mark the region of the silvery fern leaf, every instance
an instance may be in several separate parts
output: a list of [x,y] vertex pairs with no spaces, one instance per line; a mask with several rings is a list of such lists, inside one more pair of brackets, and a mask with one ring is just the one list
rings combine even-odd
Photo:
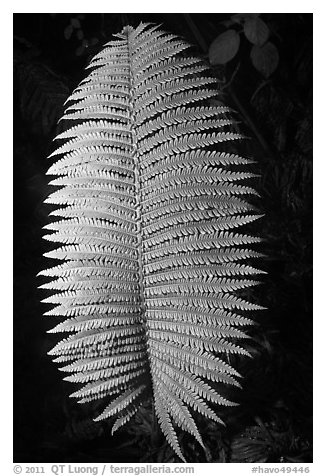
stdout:
[[189,432],[203,445],[194,417],[195,411],[219,423],[224,423],[215,411],[218,405],[235,405],[216,390],[218,384],[239,386],[238,373],[229,363],[230,354],[249,355],[241,343],[247,336],[241,328],[252,323],[251,318],[243,314],[262,308],[236,295],[237,291],[255,285],[258,281],[251,279],[260,271],[242,261],[260,256],[249,245],[259,242],[258,238],[239,232],[239,228],[260,217],[245,198],[256,192],[243,181],[255,176],[244,169],[250,160],[222,149],[229,144],[242,139],[226,106],[212,105],[211,99],[218,94],[202,60],[185,54],[188,44],[152,25],[140,24],[137,28],[127,27],[94,58],[88,67],[92,70],[67,100],[67,108],[62,119],[72,121],[72,126],[58,136],[59,146],[50,156],[58,158],[47,173],[58,177],[49,182],[58,188],[45,201],[60,207],[51,213],[55,220],[47,226],[46,240],[62,244],[45,255],[63,262],[40,273],[53,279],[40,287],[56,292],[43,301],[56,305],[46,315],[61,316],[62,320],[49,332],[69,334],[49,352],[69,375],[64,379],[81,385],[72,395],[82,402],[103,400],[103,409],[95,421],[116,416],[113,432],[129,421],[148,395],[152,393],[157,418],[167,440],[179,457],[184,460],[176,433],[176,426]]

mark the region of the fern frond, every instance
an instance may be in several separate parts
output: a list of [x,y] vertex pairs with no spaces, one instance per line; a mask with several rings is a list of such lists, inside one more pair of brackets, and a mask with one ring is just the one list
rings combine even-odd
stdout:
[[138,388],[130,388],[108,405],[102,413],[98,417],[93,420],[98,421],[102,420],[122,411],[127,407],[145,390],[146,386],[141,384]]
[[182,402],[177,395],[174,394],[169,391],[166,386],[163,386],[161,382],[158,385],[160,392],[166,400],[169,406],[169,411],[173,419],[177,425],[186,431],[193,435],[203,448],[205,448],[202,440],[194,420],[188,409]]
[[112,435],[120,428],[128,422],[137,412],[139,408],[139,405],[129,405],[127,409],[123,412],[121,416],[117,419],[112,427],[111,431]]
[[154,391],[154,402],[155,408],[157,415],[162,430],[168,442],[182,461],[186,462],[181,451],[175,430],[174,430],[169,413],[167,407],[167,402],[163,401],[159,386],[155,385],[153,389]]
[[177,437],[176,426],[188,432],[204,447],[192,412],[197,412],[219,424],[225,424],[215,412],[217,406],[235,406],[220,391],[223,385],[240,387],[239,374],[230,364],[229,355],[250,356],[245,347],[246,329],[254,321],[245,315],[264,308],[239,296],[237,292],[259,283],[253,278],[263,272],[241,261],[261,257],[251,246],[261,241],[258,237],[238,231],[261,217],[248,198],[259,194],[247,182],[257,176],[247,169],[253,160],[225,150],[230,144],[237,145],[244,137],[238,131],[230,107],[210,105],[210,100],[219,94],[205,62],[187,54],[189,44],[155,25],[142,23],[136,28],[126,27],[96,55],[87,67],[91,71],[67,100],[63,118],[70,126],[55,138],[58,147],[48,157],[56,159],[47,172],[54,177],[49,184],[56,188],[45,202],[59,207],[50,213],[54,221],[45,226],[45,239],[61,245],[44,255],[62,262],[39,274],[51,279],[39,287],[55,292],[42,301],[55,306],[44,314],[63,318],[48,333],[66,333],[49,353],[67,375],[64,380],[79,384],[80,388],[71,395],[81,403],[103,400],[103,408],[94,421],[116,417],[112,433],[127,423],[151,393],[159,424],[167,440],[180,459],[184,460]]

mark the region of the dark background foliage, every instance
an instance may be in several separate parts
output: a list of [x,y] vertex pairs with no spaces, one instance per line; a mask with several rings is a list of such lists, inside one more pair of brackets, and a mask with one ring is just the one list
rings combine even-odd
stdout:
[[191,462],[312,462],[312,14],[262,14],[260,18],[268,28],[269,39],[279,56],[270,69],[269,56],[263,56],[263,68],[256,68],[251,57],[253,45],[244,34],[244,19],[235,18],[230,14],[75,14],[14,14],[14,350],[14,461],[22,462],[174,462],[175,456],[158,429],[150,406],[144,407],[134,420],[111,438],[109,422],[94,423],[86,408],[70,400],[71,384],[62,382],[60,374],[46,353],[55,343],[46,332],[54,322],[42,317],[41,293],[36,275],[45,265],[42,255],[48,248],[41,238],[41,227],[46,224],[48,210],[42,203],[49,192],[45,175],[50,162],[45,159],[52,149],[51,140],[61,126],[56,124],[63,111],[63,102],[84,76],[83,68],[104,43],[127,24],[137,26],[141,20],[162,23],[165,29],[187,38],[204,58],[208,57],[209,47],[218,36],[231,28],[241,38],[236,53],[226,61],[213,66],[221,92],[222,100],[237,110],[244,130],[251,138],[243,152],[255,157],[260,177],[255,185],[261,196],[259,205],[265,215],[257,224],[257,232],[265,239],[263,250],[266,255],[259,266],[268,272],[261,285],[253,291],[253,298],[269,309],[254,317],[258,324],[252,331],[251,351],[254,359],[239,360],[238,367],[243,375],[243,390],[235,395],[240,407],[220,410],[228,426],[224,429],[198,416],[198,425],[207,446],[206,454],[187,434],[179,433],[184,454]]

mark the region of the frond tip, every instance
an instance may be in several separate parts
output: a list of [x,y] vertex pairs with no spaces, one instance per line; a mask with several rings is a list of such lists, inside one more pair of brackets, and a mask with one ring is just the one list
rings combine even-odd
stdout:
[[243,140],[228,107],[211,105],[211,99],[218,94],[202,60],[185,54],[190,45],[154,25],[140,24],[137,28],[127,27],[94,58],[88,67],[91,71],[67,100],[63,120],[72,122],[69,128],[56,137],[58,148],[49,156],[58,160],[50,166],[48,174],[58,176],[49,183],[57,189],[45,201],[60,206],[50,214],[54,220],[45,227],[47,241],[62,244],[44,255],[62,262],[39,274],[52,279],[39,287],[53,292],[43,302],[56,305],[44,314],[63,318],[49,333],[69,333],[49,353],[68,375],[63,379],[81,385],[72,395],[81,403],[103,400],[103,409],[94,421],[115,417],[112,434],[128,422],[151,394],[159,424],[167,440],[180,459],[184,461],[175,426],[188,432],[204,447],[193,413],[197,412],[219,424],[225,424],[215,411],[220,406],[237,405],[220,393],[221,386],[241,386],[238,380],[240,375],[230,364],[230,355],[249,356],[245,346],[245,328],[253,322],[246,314],[263,308],[237,295],[241,291],[259,283],[252,277],[263,272],[242,261],[261,256],[252,248],[260,239],[238,231],[260,217],[246,198],[257,193],[246,182],[256,176],[247,169],[252,160],[222,149]]

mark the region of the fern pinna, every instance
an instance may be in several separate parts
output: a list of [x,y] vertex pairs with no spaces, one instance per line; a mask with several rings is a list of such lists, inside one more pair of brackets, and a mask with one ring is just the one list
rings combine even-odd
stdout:
[[162,431],[177,455],[184,461],[174,426],[190,432],[203,446],[193,415],[194,411],[222,424],[211,405],[235,405],[219,393],[215,383],[238,385],[239,373],[229,364],[229,354],[249,354],[237,341],[247,336],[240,328],[253,322],[241,312],[261,309],[233,293],[256,284],[250,277],[260,271],[243,263],[244,259],[257,257],[258,253],[247,246],[260,240],[255,237],[237,233],[235,229],[256,219],[258,215],[242,196],[255,193],[253,189],[240,183],[254,175],[242,170],[251,161],[236,154],[219,151],[218,144],[241,139],[241,135],[233,130],[228,108],[211,102],[216,94],[213,78],[204,74],[208,67],[199,59],[185,54],[188,44],[150,24],[141,24],[136,28],[126,27],[95,56],[89,66],[92,70],[71,95],[63,119],[73,121],[73,126],[55,138],[64,142],[50,155],[61,157],[47,172],[59,177],[49,183],[59,188],[45,201],[61,206],[50,214],[58,219],[45,227],[52,232],[45,239],[63,244],[45,255],[65,262],[40,273],[55,279],[41,287],[58,291],[43,301],[56,305],[47,315],[65,318],[49,332],[70,334],[49,352],[62,366],[60,370],[72,374],[64,379],[83,385],[72,396],[83,402],[103,399],[103,411],[94,420],[116,416],[113,432],[130,420],[149,393],[153,394],[155,410]]

